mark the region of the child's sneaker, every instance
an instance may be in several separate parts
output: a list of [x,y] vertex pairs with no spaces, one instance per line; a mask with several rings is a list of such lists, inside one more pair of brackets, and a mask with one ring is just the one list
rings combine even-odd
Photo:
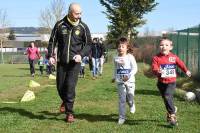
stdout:
[[[168,113],[167,114],[167,122],[171,121],[170,120],[171,115]],[[175,115],[177,112],[178,108],[175,106]]]
[[175,115],[177,112],[178,108],[175,106]]
[[167,121],[168,121],[170,125],[175,126],[178,124],[177,121],[176,115],[174,114],[167,114]]
[[119,117],[118,124],[120,125],[124,124],[125,120],[126,119],[120,118]]
[[74,122],[75,120],[73,114],[68,114],[66,117],[66,121],[70,123]]
[[135,104],[133,104],[130,108],[130,113],[134,114],[136,109],[135,108]]

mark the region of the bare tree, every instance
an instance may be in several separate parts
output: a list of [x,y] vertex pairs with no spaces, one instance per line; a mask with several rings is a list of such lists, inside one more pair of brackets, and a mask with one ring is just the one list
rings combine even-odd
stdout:
[[45,32],[50,33],[51,31],[51,30],[57,21],[64,17],[64,16],[66,12],[66,5],[64,1],[65,0],[52,0],[50,6],[41,11],[40,18],[39,17],[40,21],[40,26],[45,28],[42,30],[46,29],[47,31]]
[[0,38],[1,52],[1,63],[4,64],[3,49],[3,44],[7,38],[5,34],[7,30],[6,28],[7,28],[9,24],[7,16],[7,12],[4,10],[0,9]]
[[9,24],[7,14],[6,10],[0,9],[0,27],[1,29],[5,28],[9,25],[8,22]]
[[149,36],[150,34],[150,32],[149,27],[145,27],[144,32],[144,36]]

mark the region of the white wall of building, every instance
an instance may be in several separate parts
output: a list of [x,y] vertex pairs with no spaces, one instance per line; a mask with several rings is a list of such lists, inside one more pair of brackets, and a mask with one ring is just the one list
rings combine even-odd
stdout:
[[106,39],[106,35],[108,34],[104,33],[91,33],[91,37],[94,38],[103,38],[104,41]]
[[[6,53],[7,52],[26,52],[26,49],[28,48],[0,48],[0,52]],[[41,52],[43,52],[47,49],[44,47],[40,47],[37,49]]]
[[[49,41],[50,35],[48,34],[15,34],[16,38],[15,42],[16,41],[33,41],[38,40],[45,41]],[[91,37],[94,38],[103,38],[104,41],[106,39],[106,35],[108,34],[104,33],[91,33]],[[9,34],[10,33],[5,33],[4,36],[8,36]]]

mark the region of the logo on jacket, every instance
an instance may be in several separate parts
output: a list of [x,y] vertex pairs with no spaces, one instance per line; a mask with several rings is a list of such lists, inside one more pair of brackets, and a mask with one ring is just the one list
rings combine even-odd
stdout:
[[131,71],[131,69],[117,69],[117,74],[121,74],[119,75],[125,74],[129,74]]
[[76,35],[78,36],[80,34],[80,30],[78,28],[75,32]]
[[62,29],[62,34],[68,34],[68,30],[66,29]]
[[169,57],[169,62],[173,62],[174,63],[176,59],[175,57]]

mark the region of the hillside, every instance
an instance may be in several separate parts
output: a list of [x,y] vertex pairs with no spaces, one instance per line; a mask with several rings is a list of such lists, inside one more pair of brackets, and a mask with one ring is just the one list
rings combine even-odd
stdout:
[[[33,34],[40,33],[40,31],[44,31],[46,29],[43,27],[10,27],[5,30],[13,30],[15,34]],[[0,29],[0,33],[1,31],[3,29]]]

